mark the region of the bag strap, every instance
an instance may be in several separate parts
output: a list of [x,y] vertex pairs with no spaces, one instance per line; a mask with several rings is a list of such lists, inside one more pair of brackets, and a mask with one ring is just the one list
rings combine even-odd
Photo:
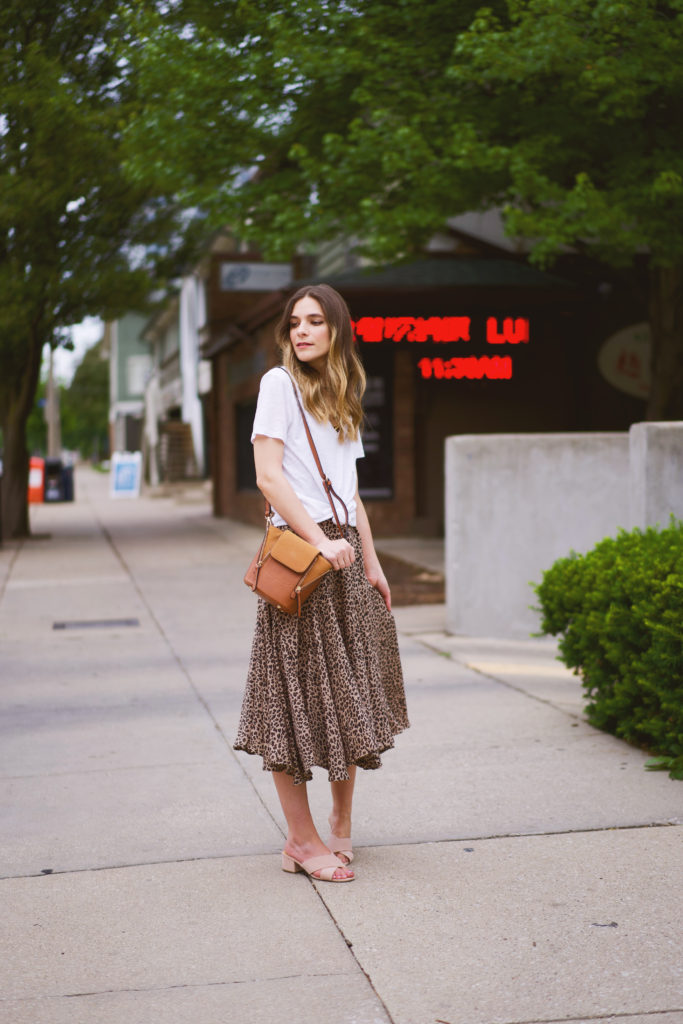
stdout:
[[[324,472],[317,451],[299,396],[295,383],[291,376],[285,367],[279,366],[290,380],[299,411],[301,415],[307,437],[316,466],[321,477],[323,486],[332,510],[333,516],[341,537],[346,538],[339,519],[332,495],[338,500],[344,509],[345,515],[345,528],[349,525],[348,509],[345,503],[333,488],[331,482]],[[265,515],[267,520],[272,517],[272,507],[266,497],[265,502]]]

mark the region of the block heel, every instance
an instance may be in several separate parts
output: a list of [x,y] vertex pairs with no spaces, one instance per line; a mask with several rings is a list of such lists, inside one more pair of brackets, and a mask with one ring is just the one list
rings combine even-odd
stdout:
[[295,873],[305,870],[295,860],[285,853],[283,851],[282,856],[282,870],[286,872]]
[[345,877],[333,877],[338,869],[348,867],[338,857],[330,853],[322,856],[310,858],[303,862],[299,862],[283,851],[282,856],[282,870],[289,873],[304,872],[317,881],[342,882],[352,882],[355,876]]

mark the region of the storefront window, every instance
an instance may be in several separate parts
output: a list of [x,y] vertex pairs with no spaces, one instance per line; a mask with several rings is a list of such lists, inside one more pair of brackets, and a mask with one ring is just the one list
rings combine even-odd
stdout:
[[256,398],[236,405],[236,456],[237,490],[256,490],[257,488],[251,436],[256,408]]
[[393,427],[392,376],[387,366],[383,375],[368,373],[367,386],[363,401],[365,416],[365,423],[362,435],[365,455],[358,463],[359,490],[362,498],[375,499],[391,499],[393,495]]

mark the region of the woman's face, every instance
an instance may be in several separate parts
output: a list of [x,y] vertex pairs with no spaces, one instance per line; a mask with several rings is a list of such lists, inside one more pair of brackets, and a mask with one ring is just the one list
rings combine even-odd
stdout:
[[320,305],[314,298],[307,296],[298,300],[294,306],[291,314],[289,332],[290,340],[297,358],[302,362],[307,363],[321,373],[324,369],[331,344],[329,328]]

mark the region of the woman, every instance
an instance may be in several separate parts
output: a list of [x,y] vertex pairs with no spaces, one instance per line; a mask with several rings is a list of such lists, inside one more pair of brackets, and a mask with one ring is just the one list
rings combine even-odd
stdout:
[[[359,433],[365,376],[355,348],[349,312],[341,296],[326,284],[301,288],[290,298],[275,332],[285,366],[272,369],[262,378],[252,437],[258,487],[276,511],[274,525],[286,526],[315,546],[334,567],[304,605],[300,619],[259,600],[251,659],[235,748],[262,756],[264,770],[271,770],[288,827],[282,867],[289,872],[303,870],[319,880],[344,882],[352,880],[351,812],[356,768],[379,768],[381,752],[393,746],[393,736],[409,726],[389,588],[375,551],[368,519],[358,494],[355,460],[364,455]],[[328,769],[332,799],[329,839],[324,843],[311,817],[306,786],[313,765]],[[291,381],[297,386],[322,467],[348,510],[349,527],[341,537],[310,449]],[[336,509],[343,527],[344,508]]]

